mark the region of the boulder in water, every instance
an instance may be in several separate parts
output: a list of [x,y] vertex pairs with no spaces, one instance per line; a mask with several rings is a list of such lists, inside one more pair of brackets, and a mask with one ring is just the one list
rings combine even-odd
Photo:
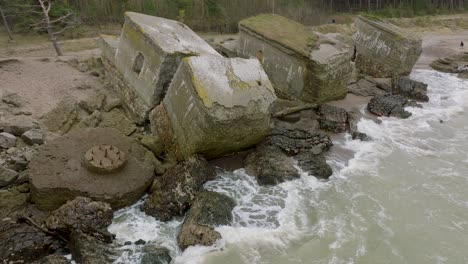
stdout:
[[323,179],[328,179],[332,174],[332,168],[328,165],[324,156],[319,154],[317,155],[311,152],[307,152],[299,154],[295,158],[297,159],[299,167],[310,175]]
[[114,263],[115,253],[112,247],[109,242],[99,237],[96,237],[83,231],[84,230],[76,229],[71,232],[70,238],[70,243],[69,247],[72,255],[72,259],[78,263],[91,264],[109,264]]
[[188,212],[177,238],[178,243],[180,248],[183,250],[190,246],[198,245],[209,246],[213,245],[221,236],[218,232],[214,230],[214,227],[222,225],[229,225],[232,220],[232,210],[236,205],[233,199],[222,194],[214,192],[205,191],[198,194],[192,206]]
[[329,131],[336,133],[341,133],[345,132],[348,128],[348,113],[344,109],[325,104],[321,105],[318,111],[319,115],[319,120],[320,128]]
[[292,158],[288,156],[275,146],[264,145],[260,145],[245,158],[244,165],[248,174],[257,178],[258,185],[275,185],[285,181],[292,180],[300,176],[297,170],[294,166],[294,162]]
[[406,76],[402,77],[401,77],[396,80],[393,89],[393,93],[401,95],[409,99],[413,99],[418,101],[427,102],[429,101],[429,97],[427,95],[427,84],[417,81],[413,80]]
[[143,250],[143,255],[141,259],[141,264],[170,264],[172,260],[172,259],[167,248],[159,246],[152,244],[143,247],[142,252]]
[[190,207],[198,192],[202,191],[204,183],[216,177],[216,170],[205,160],[198,157],[192,156],[170,169],[163,175],[155,179],[151,188],[152,192],[144,204],[142,209],[148,214],[164,221],[170,220],[173,216],[182,216]]
[[412,115],[403,108],[407,104],[408,100],[402,96],[398,95],[385,95],[383,96],[377,96],[372,98],[368,104],[367,109],[372,113],[379,116],[393,116],[403,118],[407,118]]
[[50,215],[46,218],[45,223],[48,229],[53,230],[57,230],[62,232],[69,233],[74,229],[97,230],[107,228],[112,223],[113,211],[110,205],[104,202],[98,202],[86,197],[77,197],[73,200],[68,202],[60,207],[56,210],[50,213]]

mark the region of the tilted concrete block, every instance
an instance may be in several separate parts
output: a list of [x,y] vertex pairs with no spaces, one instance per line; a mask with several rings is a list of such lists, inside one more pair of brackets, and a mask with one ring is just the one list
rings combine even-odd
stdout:
[[115,54],[115,67],[122,76],[121,79],[128,85],[121,85],[126,87],[117,91],[127,108],[136,118],[139,123],[147,118],[149,111],[157,105],[163,99],[167,89],[183,57],[206,54],[217,56],[221,56],[210,46],[189,28],[180,22],[131,12],[126,12],[125,17],[125,23],[119,41],[118,47]]
[[381,78],[390,77],[395,77],[409,74],[422,52],[422,40],[404,31],[400,28],[394,25],[376,18],[369,18],[358,16],[355,21],[355,25],[357,30],[353,37],[357,53],[356,66],[362,73]]
[[271,106],[276,97],[272,86],[266,74],[257,60],[236,58],[230,59],[217,56],[186,57],[178,69],[163,101],[152,113],[150,119],[169,151],[175,152],[179,158],[188,156],[194,153],[198,153],[208,158],[224,155],[250,147],[260,142],[268,133],[270,129],[270,112]]
[[298,99],[309,102],[319,103],[341,98],[347,94],[346,86],[351,76],[353,69],[351,61],[352,55],[351,49],[345,44],[334,40],[321,41],[325,36],[320,37],[306,27],[296,22],[280,16],[271,14],[264,14],[243,20],[239,24],[240,35],[239,52],[242,57],[255,57],[260,60],[272,83],[279,97]]

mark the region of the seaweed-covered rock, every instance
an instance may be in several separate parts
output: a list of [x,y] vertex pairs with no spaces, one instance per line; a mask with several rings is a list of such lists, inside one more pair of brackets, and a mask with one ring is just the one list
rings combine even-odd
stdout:
[[71,263],[68,259],[63,256],[63,255],[57,253],[55,254],[49,255],[38,260],[32,263],[33,264],[67,264]]
[[81,230],[77,229],[72,232],[70,236],[70,245],[69,245],[72,256],[72,259],[81,264],[108,264],[112,263],[115,257],[115,253],[113,250],[112,245],[109,244],[109,241],[105,241],[102,239],[89,234]]
[[159,246],[152,244],[148,245],[146,245],[142,248],[144,254],[143,255],[141,259],[141,264],[167,264],[171,263],[172,259],[167,248]]
[[257,178],[258,185],[275,185],[285,181],[292,180],[300,176],[294,165],[293,159],[285,154],[278,148],[274,146],[264,145],[260,145],[252,152],[247,156],[244,162],[244,165],[248,174]]
[[266,137],[262,144],[276,146],[284,152],[289,155],[296,155],[302,152],[313,150],[320,153],[329,149],[333,144],[329,136],[321,134],[314,134],[303,130],[295,129],[273,129],[269,136]]
[[295,157],[298,162],[298,166],[309,174],[318,178],[327,179],[332,175],[332,168],[328,165],[324,156],[319,154],[319,156],[311,152],[307,152],[299,154]]
[[344,109],[325,104],[321,105],[318,111],[319,113],[319,120],[320,128],[329,131],[336,133],[342,133],[346,131],[348,126],[348,113]]
[[21,209],[26,206],[29,199],[29,194],[22,191],[17,187],[1,190],[0,191],[0,220],[5,218],[9,216],[16,211]]
[[214,179],[216,175],[214,168],[205,160],[198,157],[192,156],[170,169],[161,177],[155,179],[151,188],[152,192],[143,205],[143,209],[146,213],[164,221],[170,220],[174,216],[181,216],[189,209],[198,192],[203,189],[203,185],[206,181]]
[[96,230],[106,228],[112,223],[113,213],[111,206],[107,203],[94,201],[92,199],[85,197],[77,197],[73,200],[68,202],[60,207],[49,215],[46,220],[45,223],[48,228],[52,230],[58,230],[69,234],[74,229]]
[[0,220],[0,260],[4,263],[30,263],[34,261],[39,260],[44,257],[55,252],[64,245],[58,241],[53,237],[43,232],[37,228],[26,223],[19,223],[6,219]]
[[383,96],[377,96],[371,99],[368,104],[367,109],[372,113],[379,116],[393,116],[403,118],[407,118],[411,116],[411,113],[407,112],[404,108],[408,101],[407,99],[402,96],[398,95],[387,95]]
[[404,76],[399,78],[394,85],[393,92],[393,93],[398,94],[410,99],[414,99],[418,101],[427,102],[429,101],[429,97],[427,95],[427,84],[417,81],[413,80],[408,77]]
[[182,225],[180,232],[177,238],[178,243],[180,248],[183,250],[190,246],[199,245],[209,246],[214,244],[221,236],[218,232],[214,230],[214,227],[222,225],[229,225],[232,220],[232,210],[236,204],[231,198],[219,193],[205,191],[198,194]]

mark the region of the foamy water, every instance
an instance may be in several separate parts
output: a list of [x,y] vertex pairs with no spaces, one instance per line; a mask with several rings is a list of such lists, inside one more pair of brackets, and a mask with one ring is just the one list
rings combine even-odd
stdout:
[[[429,84],[430,102],[425,104],[423,109],[409,108],[413,116],[405,120],[393,118],[381,118],[381,125],[365,118],[358,123],[359,129],[372,137],[374,141],[364,142],[350,139],[349,135],[343,135],[335,141],[327,161],[335,170],[331,180],[324,182],[302,172],[299,179],[271,187],[262,187],[242,169],[231,173],[220,172],[217,179],[206,184],[207,189],[223,193],[235,199],[237,205],[233,211],[234,220],[231,226],[217,227],[223,238],[213,247],[190,247],[182,253],[177,247],[176,235],[183,218],[164,223],[139,212],[139,204],[116,212],[113,225],[108,230],[118,235],[116,240],[120,243],[142,239],[160,244],[170,249],[174,263],[373,263],[468,263],[468,162],[468,82],[459,79],[453,75],[421,70],[413,73],[412,78]],[[122,248],[123,252],[117,263],[139,263],[141,246],[130,245]]]

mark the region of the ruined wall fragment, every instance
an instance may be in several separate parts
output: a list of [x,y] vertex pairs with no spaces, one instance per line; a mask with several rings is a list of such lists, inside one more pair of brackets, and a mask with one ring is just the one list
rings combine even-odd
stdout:
[[352,53],[346,45],[337,41],[321,41],[319,36],[304,26],[281,16],[270,14],[265,14],[242,20],[239,25],[240,35],[239,52],[242,57],[258,58],[262,64],[274,86],[278,96],[289,99],[298,99],[309,102],[315,102],[319,103],[344,97],[346,93],[346,85],[350,78],[353,69],[351,62]]
[[353,37],[357,53],[356,66],[362,73],[381,78],[390,77],[395,77],[409,74],[420,55],[422,51],[422,40],[405,32],[400,28],[394,25],[378,19],[374,19],[358,16],[355,21],[355,25],[357,30]]

